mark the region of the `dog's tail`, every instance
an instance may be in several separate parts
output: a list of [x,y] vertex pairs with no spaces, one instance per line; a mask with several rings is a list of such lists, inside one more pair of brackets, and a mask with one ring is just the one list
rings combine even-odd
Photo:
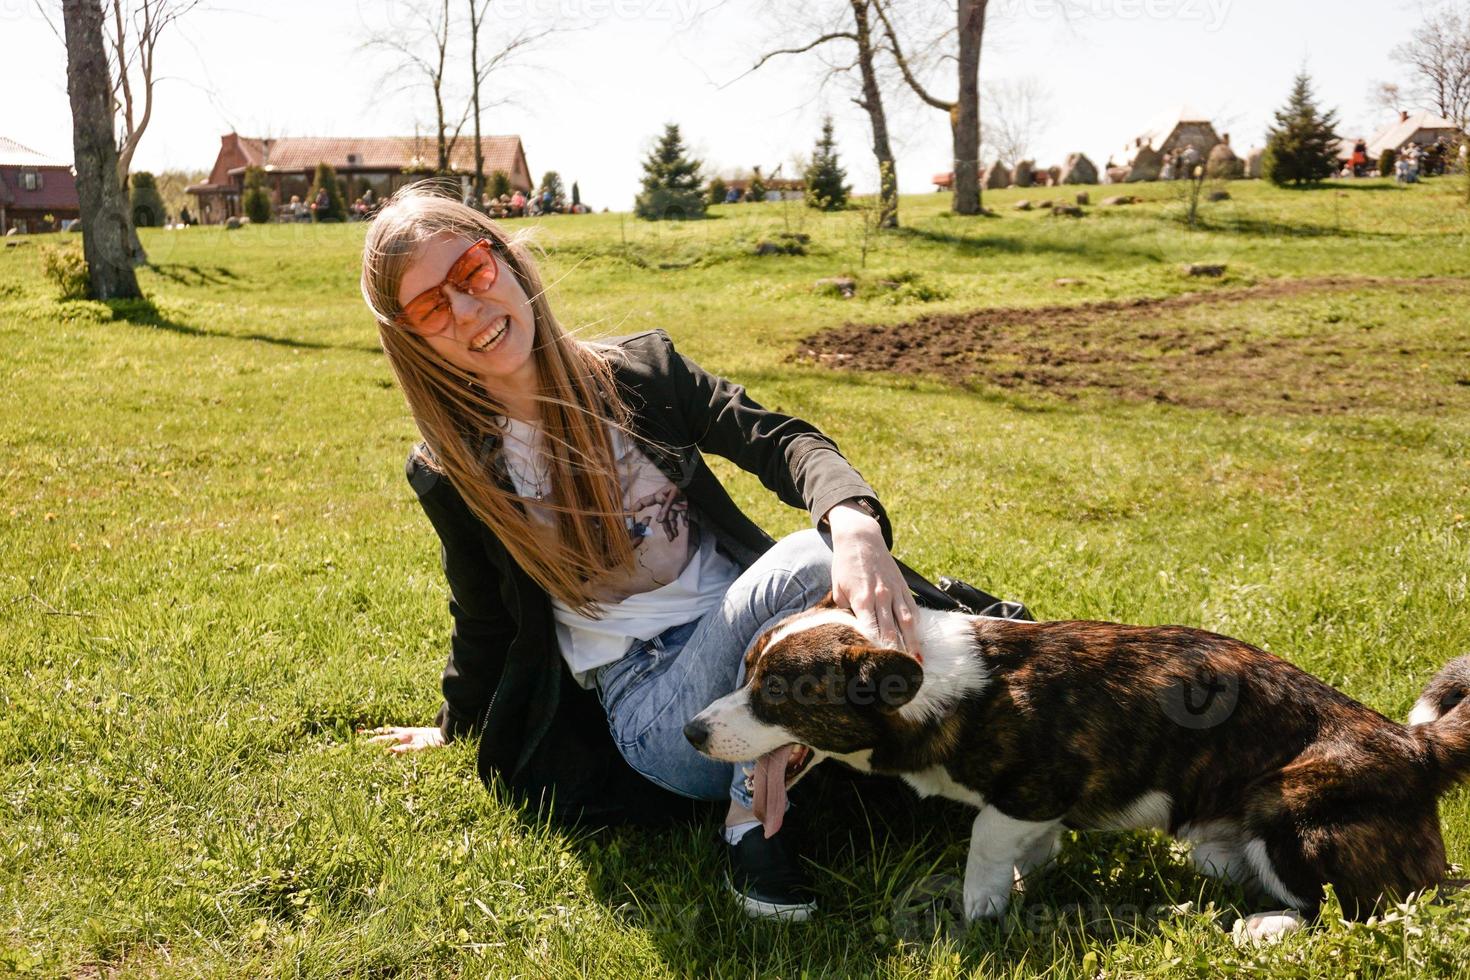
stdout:
[[1470,654],[1451,661],[1427,685],[1411,712],[1408,722],[1425,740],[1429,748],[1431,763],[1436,768],[1441,793],[1470,777]]

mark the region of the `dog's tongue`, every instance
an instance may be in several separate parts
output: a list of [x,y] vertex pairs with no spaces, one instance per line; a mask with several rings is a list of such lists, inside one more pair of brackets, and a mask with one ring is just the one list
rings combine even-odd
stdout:
[[753,782],[753,808],[755,816],[763,825],[765,838],[770,838],[780,829],[786,808],[786,775],[788,761],[795,747],[795,743],[788,743],[760,757],[756,764]]

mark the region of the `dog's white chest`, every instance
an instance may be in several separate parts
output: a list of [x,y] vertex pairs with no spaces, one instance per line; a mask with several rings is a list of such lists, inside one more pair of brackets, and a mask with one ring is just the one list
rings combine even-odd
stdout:
[[902,774],[902,779],[912,787],[921,797],[938,796],[970,804],[977,807],[985,807],[985,800],[981,795],[955,781],[943,766],[936,766],[923,772]]

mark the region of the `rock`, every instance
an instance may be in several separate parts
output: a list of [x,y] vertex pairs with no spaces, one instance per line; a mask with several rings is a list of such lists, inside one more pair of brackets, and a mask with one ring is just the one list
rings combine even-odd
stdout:
[[760,256],[785,254],[786,255],[805,255],[805,249],[803,239],[809,240],[809,236],[784,234],[779,236],[785,240],[779,243],[768,240],[763,240],[754,247],[754,254]]
[[1206,174],[1209,178],[1219,180],[1232,180],[1244,177],[1246,165],[1235,153],[1227,142],[1218,143],[1211,151],[1206,164]]
[[1220,278],[1226,274],[1228,267],[1224,264],[1193,263],[1184,267],[1188,276],[1195,277]]
[[1068,156],[1065,166],[1060,170],[1059,183],[1069,185],[1095,185],[1099,183],[1099,174],[1097,168],[1084,153],[1074,153]]
[[1029,200],[1022,200],[1014,205],[1014,210],[1026,212],[1033,210],[1033,203]]
[[226,230],[239,230],[243,225],[241,218],[237,216],[230,216],[225,221],[224,226]]
[[1264,174],[1264,162],[1265,150],[1261,148],[1252,148],[1247,154],[1245,162],[1244,175],[1247,179],[1261,179]]
[[1013,176],[1013,187],[1028,188],[1035,185],[1035,166],[1034,161],[1024,160],[1017,164]]
[[1059,287],[1075,287],[1084,285],[1084,281],[1076,278],[1059,278],[1054,281],[1054,286]]
[[1086,192],[1076,194],[1076,204],[1080,206],[1090,205],[1090,194]]
[[21,233],[17,227],[12,227],[5,232],[5,238],[14,237],[19,235]]
[[1130,172],[1127,179],[1127,183],[1158,181],[1163,165],[1163,158],[1161,154],[1150,146],[1145,146],[1139,149],[1130,165]]
[[1056,203],[1050,199],[1040,202],[1036,207],[1041,210],[1049,210],[1053,208]]
[[983,179],[984,187],[988,190],[998,190],[1007,188],[1011,186],[1012,174],[1001,162],[997,161],[985,172]]
[[1107,197],[1100,203],[1104,206],[1112,207],[1133,205],[1139,202],[1139,198],[1129,195]]
[[1085,216],[1085,211],[1080,207],[1072,205],[1058,205],[1052,208],[1052,215],[1055,217],[1064,217],[1081,218]]
[[1131,168],[1127,166],[1111,166],[1107,168],[1106,175],[1108,184],[1119,184],[1126,183],[1131,173]]
[[1212,191],[1208,196],[1208,201],[1216,203],[1226,201],[1231,199],[1231,195],[1228,191],[1220,190]]
[[852,299],[857,289],[857,284],[855,280],[849,277],[833,277],[817,280],[814,285],[818,292],[828,292],[840,294],[842,299]]

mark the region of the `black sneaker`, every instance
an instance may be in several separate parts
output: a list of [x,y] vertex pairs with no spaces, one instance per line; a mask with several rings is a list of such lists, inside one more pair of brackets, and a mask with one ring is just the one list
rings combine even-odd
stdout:
[[730,863],[728,885],[750,917],[795,922],[805,922],[816,910],[815,894],[808,878],[790,844],[790,831],[784,828],[767,840],[760,825],[749,830],[736,844],[725,844]]

